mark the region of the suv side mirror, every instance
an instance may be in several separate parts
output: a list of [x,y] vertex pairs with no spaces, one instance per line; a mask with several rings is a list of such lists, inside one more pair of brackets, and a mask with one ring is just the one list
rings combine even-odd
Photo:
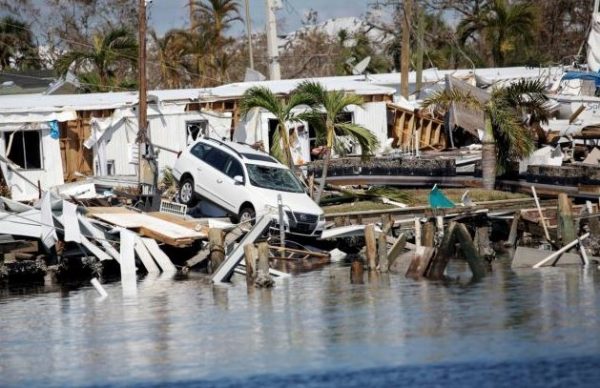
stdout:
[[244,185],[244,178],[242,176],[238,175],[237,175],[233,178],[235,185]]

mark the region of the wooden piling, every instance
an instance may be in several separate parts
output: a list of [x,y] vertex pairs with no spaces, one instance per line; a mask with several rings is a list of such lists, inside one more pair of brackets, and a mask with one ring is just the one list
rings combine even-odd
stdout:
[[365,236],[366,251],[367,265],[369,270],[375,270],[377,265],[376,260],[377,254],[377,250],[375,233],[375,229],[373,224],[368,224],[365,228],[364,232]]
[[258,245],[258,251],[257,272],[255,282],[255,286],[261,288],[270,288],[274,286],[274,281],[271,277],[269,273],[269,257],[270,253],[268,243],[264,242]]
[[387,242],[386,235],[383,233],[379,234],[377,250],[378,254],[378,263],[377,268],[379,272],[385,273],[389,271],[389,265],[387,253]]
[[414,221],[414,225],[415,241],[416,248],[420,248],[421,246],[421,238],[422,240],[421,231],[421,223],[419,218],[415,217]]
[[258,251],[254,244],[248,244],[244,246],[244,257],[246,269],[246,277],[248,281],[253,281],[256,276],[256,267],[258,255]]
[[363,262],[360,258],[356,257],[352,260],[351,265],[350,278],[351,284],[363,284],[364,282],[364,266]]
[[486,273],[486,269],[482,259],[481,258],[465,225],[458,223],[455,230],[457,240],[460,244],[461,249],[466,260],[473,274],[473,279],[479,279],[485,277]]
[[[600,221],[595,217],[590,217],[588,223],[589,230],[592,236],[600,236]],[[591,202],[590,201],[586,201],[586,210],[588,215],[591,216],[593,215],[593,207]]]
[[477,229],[476,234],[477,238],[475,239],[478,252],[481,257],[490,260],[495,257],[495,253],[491,246],[490,235],[490,226],[482,226]]
[[574,222],[572,206],[570,199],[566,193],[560,193],[558,196],[558,209],[557,213],[558,217],[558,231],[562,241],[563,246],[569,243],[577,238],[577,234],[575,230],[575,226]]
[[392,268],[396,260],[400,255],[404,249],[406,245],[406,236],[403,232],[393,244],[390,250],[387,255],[388,268]]
[[210,228],[208,234],[210,256],[209,254],[210,262],[210,273],[214,272],[221,264],[225,260],[224,241],[224,237],[222,229]]
[[426,277],[432,280],[440,280],[444,278],[444,271],[451,257],[453,257],[455,253],[455,243],[456,239],[455,235],[456,223],[452,222],[448,225],[448,229],[445,233],[441,243],[437,250],[430,266],[427,272]]
[[508,239],[505,244],[505,246],[515,247],[517,239],[518,235],[518,227],[521,217],[521,211],[519,210],[514,213],[513,219],[511,225],[509,234]]
[[422,230],[422,235],[421,242],[422,246],[431,247],[435,246],[434,245],[435,235],[435,227],[433,222],[429,221],[424,224]]
[[388,234],[391,232],[393,224],[393,220],[391,214],[388,213],[381,216],[382,228],[383,234]]
[[429,267],[434,254],[434,249],[430,247],[424,247],[422,246],[415,249],[414,255],[405,276],[416,280],[421,279],[424,277]]

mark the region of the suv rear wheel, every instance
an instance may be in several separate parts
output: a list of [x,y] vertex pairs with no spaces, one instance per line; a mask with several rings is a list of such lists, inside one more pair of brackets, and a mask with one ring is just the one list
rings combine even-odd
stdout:
[[188,177],[182,179],[179,186],[179,199],[181,203],[190,207],[194,206],[196,203],[196,197],[194,191],[194,183],[192,178]]

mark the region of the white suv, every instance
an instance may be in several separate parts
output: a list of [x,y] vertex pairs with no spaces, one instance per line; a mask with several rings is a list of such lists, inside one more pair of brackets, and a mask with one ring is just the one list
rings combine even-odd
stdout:
[[287,232],[307,236],[320,236],[325,224],[323,211],[305,192],[303,186],[289,169],[267,154],[253,149],[248,145],[230,142],[224,142],[210,138],[203,138],[192,144],[180,154],[173,168],[174,177],[179,181],[179,196],[182,203],[192,207],[199,197],[219,206],[241,223],[270,212],[277,218],[278,194],[281,194],[285,212],[284,220]]

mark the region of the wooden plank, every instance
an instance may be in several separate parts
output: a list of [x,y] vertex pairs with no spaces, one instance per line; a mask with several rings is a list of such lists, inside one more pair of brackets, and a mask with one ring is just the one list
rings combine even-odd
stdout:
[[432,123],[429,119],[425,128],[423,137],[422,142],[421,144],[426,145],[430,145],[432,132]]
[[147,249],[163,272],[163,273],[172,274],[178,271],[169,258],[160,248],[155,240],[148,238],[141,238],[142,241]]
[[160,270],[154,261],[150,253],[146,247],[144,243],[140,238],[136,236],[135,247],[135,251],[146,269],[148,273],[159,273]]
[[107,213],[91,212],[92,216],[114,225],[130,229],[139,229],[140,234],[171,245],[180,246],[190,245],[194,240],[206,238],[206,234],[192,230],[186,227],[145,214],[132,212],[128,213],[117,213],[105,212]]
[[440,143],[440,139],[443,125],[438,123],[436,123],[434,132],[433,136],[432,145],[437,145]]

